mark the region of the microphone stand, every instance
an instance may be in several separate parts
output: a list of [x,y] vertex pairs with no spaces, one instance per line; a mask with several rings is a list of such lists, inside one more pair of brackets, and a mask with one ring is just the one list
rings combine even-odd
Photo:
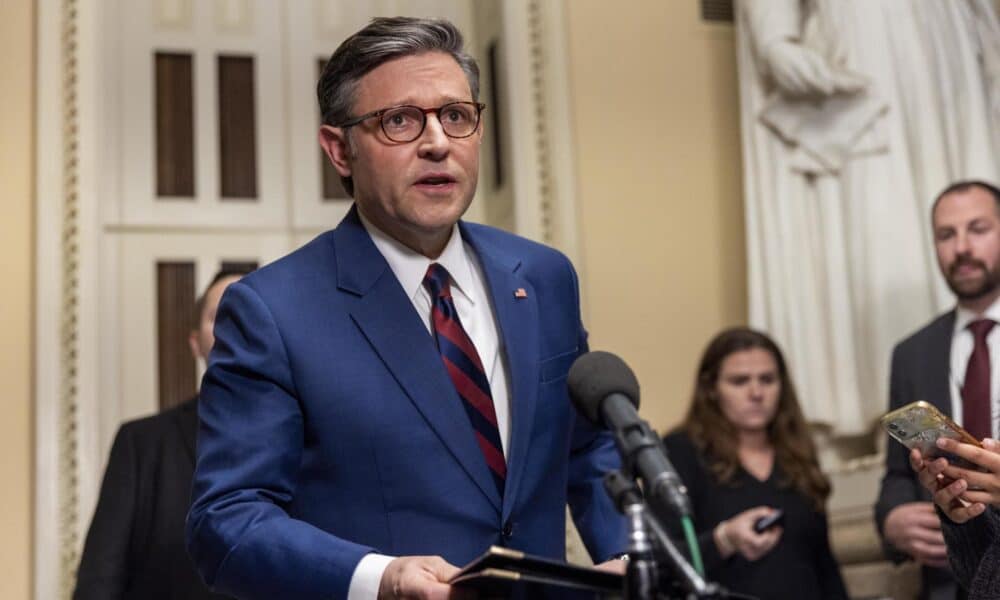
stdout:
[[[629,563],[626,569],[624,600],[659,600],[663,598],[684,598],[688,600],[700,599],[711,600],[731,597],[721,586],[707,581],[699,575],[673,542],[655,515],[648,509],[639,489],[633,481],[618,471],[612,471],[605,476],[604,483],[606,490],[619,509],[629,518]],[[684,596],[668,595],[661,588],[662,575],[654,548],[660,550],[668,559],[669,565],[677,578],[672,587],[680,587]],[[654,535],[650,536],[650,529]]]
[[621,472],[611,471],[605,477],[604,482],[605,488],[615,504],[628,518],[629,531],[628,563],[626,568],[624,600],[654,600],[659,597],[659,577],[653,547],[653,541],[649,537],[647,529],[647,511],[639,489],[634,482],[624,476]]

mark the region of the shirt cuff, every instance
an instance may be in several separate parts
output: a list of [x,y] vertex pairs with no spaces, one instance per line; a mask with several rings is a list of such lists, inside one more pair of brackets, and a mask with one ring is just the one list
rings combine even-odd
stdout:
[[389,563],[397,557],[370,553],[363,557],[356,567],[352,575],[346,600],[377,600],[378,594],[383,574]]

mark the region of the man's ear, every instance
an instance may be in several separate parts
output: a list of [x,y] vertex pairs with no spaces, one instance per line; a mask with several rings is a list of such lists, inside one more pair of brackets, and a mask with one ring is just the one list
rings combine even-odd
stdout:
[[320,145],[341,177],[348,177],[352,176],[351,167],[351,150],[346,129],[323,124],[320,128],[318,137]]
[[190,330],[188,338],[188,342],[193,356],[196,360],[200,358],[207,360],[207,357],[201,355],[201,352],[199,342],[199,330]]

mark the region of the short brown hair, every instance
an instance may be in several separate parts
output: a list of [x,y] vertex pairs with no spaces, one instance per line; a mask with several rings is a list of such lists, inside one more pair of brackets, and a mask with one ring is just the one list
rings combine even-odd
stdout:
[[943,197],[953,193],[962,193],[974,188],[979,188],[991,194],[995,201],[995,207],[1000,214],[1000,190],[997,186],[982,180],[961,180],[950,184],[942,191],[936,197],[931,209],[931,220],[933,225],[934,215],[937,207]]

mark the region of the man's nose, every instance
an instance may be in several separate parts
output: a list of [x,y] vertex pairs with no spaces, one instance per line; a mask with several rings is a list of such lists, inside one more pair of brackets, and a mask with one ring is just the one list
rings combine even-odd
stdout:
[[955,236],[955,241],[954,250],[957,255],[967,255],[971,253],[971,246],[969,236],[965,233],[960,233]]
[[418,152],[421,157],[436,160],[440,160],[447,156],[450,145],[450,139],[445,133],[438,117],[434,114],[428,114],[426,117],[427,121],[423,132],[418,140]]

